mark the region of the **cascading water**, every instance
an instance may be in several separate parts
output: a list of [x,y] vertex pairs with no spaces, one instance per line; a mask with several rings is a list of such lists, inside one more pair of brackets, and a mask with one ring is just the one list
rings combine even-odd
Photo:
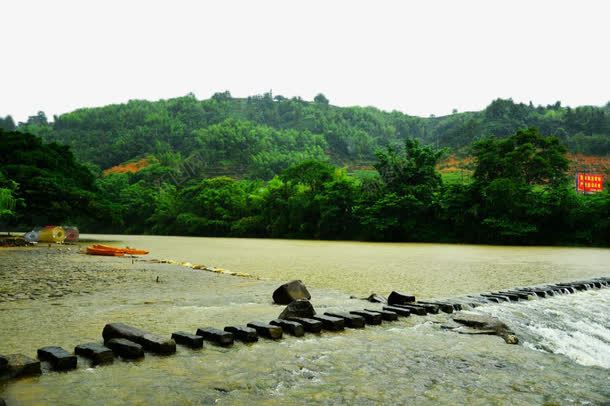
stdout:
[[610,370],[610,288],[599,290],[590,290],[571,295],[560,295],[542,300],[533,300],[524,302],[478,307],[476,311],[491,315],[499,318],[509,326],[520,338],[524,346],[537,350],[564,355],[581,365],[590,366],[599,366]]

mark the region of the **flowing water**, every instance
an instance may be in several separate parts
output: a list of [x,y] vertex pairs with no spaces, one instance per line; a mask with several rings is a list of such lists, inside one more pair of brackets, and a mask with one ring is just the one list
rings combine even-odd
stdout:
[[[499,337],[462,335],[441,329],[448,315],[404,318],[397,322],[353,330],[272,341],[263,339],[255,344],[222,348],[207,344],[203,350],[190,350],[179,346],[177,354],[166,358],[147,354],[144,360],[133,362],[116,361],[109,366],[88,369],[83,358],[78,370],[67,373],[48,372],[41,376],[0,383],[0,397],[12,404],[313,404],[436,404],[605,404],[610,401],[610,321],[610,288],[520,303],[483,306],[474,311],[497,315],[523,340],[521,345],[507,345]],[[177,330],[193,331],[200,326],[221,326],[274,319],[282,308],[269,303],[272,290],[282,281],[298,277],[309,285],[317,311],[359,309],[376,306],[351,297],[399,289],[411,291],[422,297],[439,297],[532,284],[607,275],[610,249],[463,246],[432,244],[388,244],[168,237],[94,236],[150,250],[153,258],[166,258],[220,267],[257,276],[260,280],[215,274],[174,265],[134,262],[126,258],[99,258],[80,255],[62,248],[49,248],[0,250],[0,353],[21,352],[34,357],[36,348],[56,344],[71,350],[78,343],[100,340],[101,330],[106,322],[122,321],[166,336]]]

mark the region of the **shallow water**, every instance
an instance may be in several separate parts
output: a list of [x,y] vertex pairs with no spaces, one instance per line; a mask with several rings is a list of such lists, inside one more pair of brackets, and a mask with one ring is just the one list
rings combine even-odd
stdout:
[[[498,315],[522,338],[523,345],[506,345],[500,337],[460,335],[440,328],[448,319],[445,314],[411,318],[363,329],[294,338],[221,348],[210,345],[195,351],[179,347],[176,356],[160,357],[148,354],[141,362],[116,361],[112,366],[88,368],[85,359],[79,359],[79,370],[68,373],[49,372],[44,375],[0,384],[0,396],[12,404],[308,404],[602,404],[610,401],[610,372],[606,369],[609,289],[513,304],[483,306],[475,310]],[[163,335],[179,330],[192,331],[201,326],[221,326],[274,319],[282,308],[270,304],[270,296],[278,281],[298,276],[311,286],[312,300],[318,311],[359,309],[377,306],[350,298],[353,293],[360,295],[400,288],[431,297],[604,274],[610,250],[519,248],[513,254],[503,248],[435,245],[332,243],[293,241],[127,237],[127,244],[152,250],[152,257],[178,259],[252,273],[264,278],[259,280],[228,276],[172,265],[135,262],[125,258],[96,258],[54,249],[0,250],[0,280],[13,280],[0,307],[0,353],[21,352],[34,357],[36,348],[56,344],[68,349],[86,341],[100,341],[103,324],[120,320]],[[16,289],[30,294],[28,280],[37,287],[35,299],[16,299]],[[589,345],[579,347],[584,337],[599,341],[594,352]],[[540,333],[546,329],[555,330],[553,334]],[[47,292],[55,292],[61,296],[49,297]]]
[[393,290],[402,289],[423,297],[441,297],[496,289],[606,275],[610,262],[610,249],[550,247],[513,247],[441,244],[342,242],[291,240],[141,236],[87,235],[83,237],[121,241],[130,246],[150,249],[152,258],[167,258],[229,269],[233,271],[250,273],[264,279],[278,281],[301,278],[307,285],[340,290],[351,294],[367,295],[374,291],[385,295]]

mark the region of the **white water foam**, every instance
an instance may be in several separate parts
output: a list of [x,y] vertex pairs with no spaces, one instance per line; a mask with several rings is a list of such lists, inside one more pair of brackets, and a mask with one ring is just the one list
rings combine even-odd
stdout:
[[571,294],[559,295],[551,298],[526,301],[510,304],[502,304],[478,307],[475,311],[485,313],[497,317],[508,325],[519,337],[524,346],[537,350],[565,355],[577,363],[588,366],[599,366],[610,370],[610,289],[601,289]]

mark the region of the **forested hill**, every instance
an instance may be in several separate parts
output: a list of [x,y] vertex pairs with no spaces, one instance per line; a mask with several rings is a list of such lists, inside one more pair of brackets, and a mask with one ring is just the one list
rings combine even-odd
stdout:
[[[154,155],[164,164],[179,162],[195,152],[202,157],[211,175],[237,173],[254,177],[269,178],[291,164],[309,158],[327,160],[336,164],[355,165],[372,162],[376,148],[403,143],[405,138],[416,138],[424,143],[459,151],[476,140],[488,136],[506,137],[525,127],[536,127],[544,134],[556,135],[570,151],[599,155],[610,155],[610,103],[603,107],[563,107],[558,103],[544,107],[524,104],[502,99],[494,100],[484,111],[456,113],[448,116],[421,118],[397,112],[385,112],[372,107],[335,107],[321,93],[312,102],[268,94],[244,98],[234,98],[226,92],[216,94],[208,100],[198,100],[192,95],[153,102],[136,100],[123,104],[81,109],[54,118],[50,123],[43,112],[18,125],[18,130],[41,136],[47,142],[53,141],[71,146],[76,157],[82,161],[92,163],[103,169],[134,159]],[[0,126],[11,130],[12,118],[0,119]]]

